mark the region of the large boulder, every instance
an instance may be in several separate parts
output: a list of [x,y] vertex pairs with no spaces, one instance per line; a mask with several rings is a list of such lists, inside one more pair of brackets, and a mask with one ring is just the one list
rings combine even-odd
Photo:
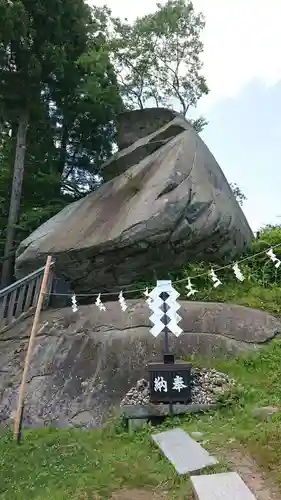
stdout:
[[[25,423],[32,425],[42,425],[53,422],[55,426],[84,425],[100,425],[104,420],[108,412],[117,408],[130,387],[146,375],[146,364],[151,361],[161,361],[163,350],[163,333],[155,339],[149,332],[151,325],[149,320],[150,312],[147,305],[143,300],[128,301],[128,308],[125,313],[121,311],[118,301],[106,303],[107,311],[101,311],[93,305],[80,306],[77,313],[73,313],[70,308],[46,311],[42,314],[40,327],[41,333],[37,336],[28,377],[27,392],[25,407]],[[191,302],[183,301],[179,312],[182,319],[180,324],[184,332],[179,338],[170,335],[170,347],[178,359],[194,354],[198,354],[201,358],[229,356],[256,351],[276,337],[281,330],[280,320],[262,311],[229,304]],[[0,422],[8,421],[15,410],[27,343],[30,333],[32,318],[28,318],[2,335],[0,355]]]
[[[20,278],[42,265],[50,252],[55,257],[57,271],[65,277],[77,292],[91,292],[106,291],[136,281],[149,279],[153,276],[166,277],[168,271],[178,269],[194,260],[220,261],[240,253],[250,244],[253,235],[245,217],[222,171],[207,147],[191,126],[177,113],[166,110],[146,110],[123,114],[120,120],[119,144],[124,147],[103,166],[104,177],[107,181],[99,189],[67,207],[40,227],[19,245],[16,262],[16,277]],[[153,113],[157,114],[153,124]]]
[[[136,110],[132,112],[124,112],[119,114],[117,121],[117,142],[119,150],[127,148],[133,144],[139,139],[143,138],[161,129],[165,125],[172,121],[176,118],[180,118],[180,129],[185,128],[186,122],[176,111],[170,109],[160,108],[147,108],[144,110]],[[173,137],[171,133],[169,137]]]

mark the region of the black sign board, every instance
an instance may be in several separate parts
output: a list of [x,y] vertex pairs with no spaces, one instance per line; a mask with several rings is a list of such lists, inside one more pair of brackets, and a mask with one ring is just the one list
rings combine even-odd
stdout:
[[191,401],[191,365],[183,362],[176,362],[174,363],[149,363],[148,367],[150,387],[150,399],[151,403],[176,403],[189,404]]

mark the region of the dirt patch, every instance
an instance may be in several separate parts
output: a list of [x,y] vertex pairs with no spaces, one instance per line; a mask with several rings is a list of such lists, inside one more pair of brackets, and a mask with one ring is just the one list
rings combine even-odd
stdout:
[[258,500],[281,500],[281,493],[277,486],[263,473],[253,458],[246,454],[243,450],[236,449],[228,452],[225,457],[230,465],[241,477],[254,494]]
[[116,492],[112,495],[111,500],[168,500],[168,498],[167,494],[161,494],[158,492],[154,492],[147,490],[142,490],[136,489],[134,490],[123,490]]

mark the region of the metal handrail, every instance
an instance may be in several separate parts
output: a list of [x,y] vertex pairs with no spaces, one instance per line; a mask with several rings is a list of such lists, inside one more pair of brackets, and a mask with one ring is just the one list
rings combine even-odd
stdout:
[[[25,284],[32,280],[39,275],[44,272],[45,266],[45,265],[40,268],[26,276],[15,282],[0,290],[0,299],[6,295],[24,284]],[[51,264],[51,267],[54,267],[54,260]]]
[[[0,290],[0,333],[2,333],[13,326],[15,322],[19,322],[34,311],[39,295],[45,267],[44,265],[23,278]],[[53,284],[54,272],[51,272],[48,281],[48,292],[51,291]],[[45,307],[48,307],[49,299],[48,294],[44,303]],[[54,260],[51,264],[52,269],[54,266]]]

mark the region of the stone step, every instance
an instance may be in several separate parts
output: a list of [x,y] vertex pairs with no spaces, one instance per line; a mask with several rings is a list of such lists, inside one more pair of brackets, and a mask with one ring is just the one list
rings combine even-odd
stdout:
[[[155,405],[150,403],[145,405],[122,405],[120,411],[126,419],[147,419],[155,417],[168,416],[170,413],[169,404]],[[193,403],[188,405],[180,404],[173,404],[172,407],[173,415],[181,415],[181,414],[202,412],[217,408],[218,404],[203,404]]]
[[169,431],[166,431],[152,436],[153,441],[157,444],[163,453],[174,466],[178,474],[180,475],[200,470],[217,463],[217,460],[213,457],[198,443],[193,439],[183,430],[179,428],[176,428]]
[[253,493],[249,489],[238,474],[235,472],[231,472],[227,473],[222,473],[207,475],[195,476],[191,476],[191,481],[196,500],[257,500]]

